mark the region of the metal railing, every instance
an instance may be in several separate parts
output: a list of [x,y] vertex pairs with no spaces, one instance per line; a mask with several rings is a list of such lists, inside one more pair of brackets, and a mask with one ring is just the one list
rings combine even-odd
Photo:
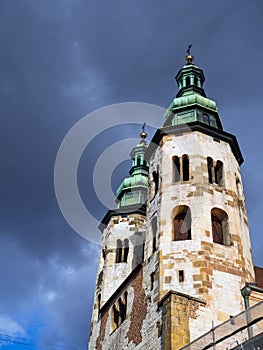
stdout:
[[243,349],[252,350],[263,350],[263,301],[242,312],[236,316],[231,318],[227,321],[211,329],[211,330],[179,350],[206,350],[210,349],[217,350]]

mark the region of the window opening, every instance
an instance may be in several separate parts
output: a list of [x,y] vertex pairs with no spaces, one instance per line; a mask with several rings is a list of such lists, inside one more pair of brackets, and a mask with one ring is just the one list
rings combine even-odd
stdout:
[[179,207],[180,212],[174,217],[173,222],[173,240],[177,241],[184,240],[190,240],[191,238],[191,213],[190,208],[186,207],[188,206],[184,206],[181,208]]
[[208,176],[209,183],[212,184],[213,182],[213,159],[209,157],[207,159]]
[[184,270],[179,270],[179,282],[184,282]]
[[223,244],[223,233],[222,224],[221,222],[216,216],[212,215],[212,230],[213,240],[214,242],[219,244]]
[[101,301],[101,294],[98,294],[98,321],[100,319],[100,315]]
[[218,160],[216,163],[215,170],[215,183],[219,185],[219,186],[223,186],[223,164],[222,162]]
[[123,262],[127,262],[129,250],[129,241],[130,240],[126,239],[124,241],[123,257]]
[[120,263],[121,262],[122,254],[122,242],[119,238],[116,243],[116,263]]
[[187,155],[183,155],[182,159],[183,163],[183,181],[189,181],[189,159]]
[[207,160],[208,177],[209,183],[213,184],[214,183],[222,187],[224,186],[223,167],[223,163],[219,160],[216,162],[215,163],[211,157],[208,157]]
[[236,179],[236,183],[237,193],[238,199],[242,199],[242,188],[240,180],[237,178]]
[[123,323],[127,316],[127,298],[128,294],[126,291],[123,296],[119,298],[117,302],[113,305],[112,310],[112,331],[113,331]]
[[174,167],[173,172],[174,172],[173,177],[174,182],[176,182],[180,181],[180,164],[179,157],[175,156],[173,158],[173,169]]
[[152,252],[155,252],[157,248],[156,240],[157,230],[157,219],[155,215],[151,222],[152,236]]
[[226,212],[225,212],[221,209],[217,208],[213,208],[211,211],[212,234],[213,238],[213,242],[216,243],[223,245],[230,245],[231,241],[229,229],[228,216]]
[[119,311],[117,310],[116,305],[113,305],[113,320],[115,325],[114,329],[118,327],[119,323]]
[[151,280],[150,283],[151,281],[150,290],[153,290],[154,286],[155,274],[154,272],[150,274],[150,278]]
[[158,171],[154,171],[152,174],[154,183],[154,194],[156,195],[159,189],[159,175]]

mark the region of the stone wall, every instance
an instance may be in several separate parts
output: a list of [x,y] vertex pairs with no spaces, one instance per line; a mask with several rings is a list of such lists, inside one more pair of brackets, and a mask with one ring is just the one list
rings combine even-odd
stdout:
[[[145,232],[145,216],[138,214],[129,214],[125,215],[112,216],[107,227],[103,232],[102,238],[101,251],[104,250],[105,258],[101,257],[99,263],[99,268],[98,273],[102,273],[103,277],[100,288],[102,297],[101,306],[104,304],[136,266],[142,262],[144,238]],[[119,238],[123,243],[124,239],[129,239],[129,250],[127,262],[116,263],[116,243]]]
[[[146,295],[143,270],[142,266],[138,266],[131,275],[101,309],[101,318],[94,324],[91,337],[90,336],[89,350],[103,350],[148,349],[159,350],[161,347],[161,333],[162,323],[161,312],[157,307],[157,303],[152,302],[147,299]],[[127,311],[127,317],[116,329],[112,329],[112,308],[118,299],[126,290],[128,294]]]
[[[240,291],[246,282],[255,282],[251,252],[248,223],[239,165],[229,144],[200,132],[196,131],[189,133],[164,136],[150,159],[149,189],[148,193],[146,218],[140,214],[116,215],[111,217],[107,227],[103,232],[101,255],[99,263],[97,283],[89,350],[123,350],[127,349],[176,350],[210,330],[212,326],[224,322],[244,309],[244,303]],[[191,213],[191,239],[177,241],[173,240],[173,220],[178,206],[190,207]],[[228,215],[223,227],[226,232],[223,244],[213,242],[211,211],[215,208],[222,211]],[[126,291],[128,298],[126,319],[117,327],[112,326],[113,305]],[[189,162],[189,180],[174,181],[173,156],[181,157],[188,154]],[[207,157],[223,163],[223,178],[221,184],[209,183]],[[130,243],[127,262],[116,263],[116,240],[128,238]],[[151,224],[156,217],[156,249],[154,249],[154,234]],[[99,313],[97,296],[101,294],[100,311]],[[159,175],[157,184],[152,172]]]
[[[149,193],[148,204],[148,218],[156,212],[159,219],[159,300],[168,292],[173,290],[202,299],[206,303],[206,307],[199,308],[194,319],[190,320],[189,327],[192,340],[211,328],[212,321],[217,324],[240,312],[244,306],[240,291],[245,282],[254,282],[254,275],[246,210],[239,165],[233,154],[229,144],[197,131],[176,136],[172,135],[164,136],[162,142],[153,155],[150,161],[150,174],[159,165],[160,189],[153,199]],[[172,240],[174,209],[181,205],[191,208],[191,240],[177,241]],[[211,222],[211,211],[215,207],[227,212],[230,238],[228,244],[222,245],[213,242]],[[185,154],[189,155],[190,171],[189,181],[173,182],[173,156],[181,157]],[[208,180],[207,157],[223,162],[224,185],[210,184]],[[184,281],[179,280],[179,271],[184,271]]]

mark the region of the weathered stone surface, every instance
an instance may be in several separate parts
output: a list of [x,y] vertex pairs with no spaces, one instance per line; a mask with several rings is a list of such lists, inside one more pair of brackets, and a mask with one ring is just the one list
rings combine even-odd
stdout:
[[[138,214],[112,217],[103,234],[102,247],[105,251],[105,258],[100,257],[89,349],[112,350],[140,349],[147,350],[176,350],[211,329],[212,320],[216,325],[243,310],[243,301],[240,291],[245,282],[254,282],[254,275],[244,196],[237,189],[237,178],[241,181],[239,165],[228,143],[223,141],[217,142],[210,136],[196,131],[191,133],[165,136],[160,147],[157,147],[150,160],[150,178],[146,217]],[[191,210],[191,239],[187,240],[173,241],[173,219],[178,206],[188,206]],[[228,219],[229,240],[222,244],[214,243],[211,219],[211,211],[215,207],[227,213]],[[111,327],[112,317],[112,308],[119,293],[128,292],[127,318],[113,331]],[[189,181],[173,182],[173,156],[182,157],[185,153],[189,156]],[[224,163],[224,186],[208,183],[207,156]],[[127,263],[116,264],[116,240],[128,238],[130,242],[129,254]],[[142,246],[144,250],[144,258],[140,272],[129,281],[129,277],[140,262]],[[159,191],[154,194],[152,172],[159,170]],[[153,235],[151,221],[157,217],[156,250],[154,252]],[[101,294],[101,308],[108,306],[98,321],[98,293]]]

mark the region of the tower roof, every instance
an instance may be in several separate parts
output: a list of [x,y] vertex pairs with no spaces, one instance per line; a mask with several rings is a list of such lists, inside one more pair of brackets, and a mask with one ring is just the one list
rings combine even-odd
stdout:
[[194,58],[190,53],[190,49],[188,49],[186,58],[186,64],[180,69],[175,78],[179,89],[177,94],[167,110],[164,117],[165,119],[164,126],[184,124],[199,121],[203,123],[222,130],[222,126],[217,107],[216,102],[207,98],[203,86],[205,79],[203,71],[193,63]]
[[145,158],[145,153],[148,147],[148,145],[145,139],[147,137],[147,133],[145,131],[145,123],[140,134],[141,140],[131,151],[130,156],[132,159],[132,166],[129,172],[131,176],[124,179],[119,187],[116,192],[117,197],[116,199],[119,208],[120,208],[132,205],[143,205],[146,200],[146,192],[148,187],[148,183],[149,165]]
[[101,221],[99,228],[101,232],[108,223],[112,216],[119,215],[137,214],[146,215],[146,198],[148,186],[149,164],[145,157],[145,154],[148,148],[148,145],[146,141],[147,134],[145,131],[145,122],[140,133],[141,141],[134,147],[130,153],[130,157],[132,158],[132,166],[129,172],[130,176],[124,179],[118,188],[116,192],[116,197],[117,209],[109,210],[105,215]]

